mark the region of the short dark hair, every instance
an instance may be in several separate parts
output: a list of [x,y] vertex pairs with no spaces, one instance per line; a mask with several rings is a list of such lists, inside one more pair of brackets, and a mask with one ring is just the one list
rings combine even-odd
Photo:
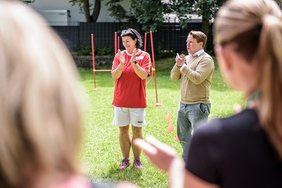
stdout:
[[131,28],[127,28],[129,29],[122,30],[121,35],[119,36],[123,37],[128,36],[132,38],[133,40],[137,39],[136,47],[139,48],[141,48],[143,43],[140,33],[136,30]]
[[188,35],[190,35],[197,40],[198,44],[200,42],[203,42],[203,48],[205,48],[207,40],[207,36],[201,31],[192,31],[194,30],[190,31]]

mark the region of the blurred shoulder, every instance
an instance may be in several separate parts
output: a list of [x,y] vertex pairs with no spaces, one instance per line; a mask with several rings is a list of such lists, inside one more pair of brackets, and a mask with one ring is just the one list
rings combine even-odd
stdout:
[[212,59],[211,55],[206,52],[204,52],[204,60],[210,61],[213,62],[213,57]]
[[148,56],[149,56],[151,55],[147,52],[140,49],[138,49],[138,51],[137,55]]
[[238,113],[233,115],[225,118],[217,118],[206,123],[199,123],[198,128],[197,128],[193,137],[218,137],[216,138],[223,137],[229,137],[231,133],[232,134],[240,134],[251,127],[259,124],[259,119],[257,114],[255,110],[250,109],[246,109]]

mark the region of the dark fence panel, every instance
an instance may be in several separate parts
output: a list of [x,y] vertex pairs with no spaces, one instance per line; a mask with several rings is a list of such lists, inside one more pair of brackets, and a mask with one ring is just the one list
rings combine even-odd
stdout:
[[115,32],[119,32],[125,28],[130,27],[136,28],[135,26],[127,24],[128,23],[116,23],[101,22],[97,23],[80,23],[80,33],[81,45],[91,45],[90,36],[92,32],[94,35],[95,41],[95,48],[114,48],[114,34]]
[[158,41],[159,47],[158,49],[163,50],[171,50],[179,52],[186,52],[186,44],[187,34],[192,30],[200,30],[201,28],[201,24],[197,23],[194,23],[188,24],[187,28],[182,29],[178,23],[164,23],[161,27],[159,31],[157,33],[158,37]]
[[80,40],[81,40],[79,36],[80,31],[78,26],[53,26],[53,28],[61,38],[69,49],[72,50],[76,49],[79,45],[80,47]]
[[[95,34],[94,35],[95,43],[95,49],[102,48],[109,48],[114,49],[114,32],[120,32],[122,29],[130,27],[137,29],[143,37],[145,32],[141,30],[138,26],[126,23],[110,23],[82,23],[78,26],[53,26],[54,30],[59,34],[70,50],[74,50],[82,46],[91,46],[91,33]],[[192,30],[201,30],[201,23],[189,23],[186,29],[182,29],[178,23],[164,23],[160,28],[158,32],[153,33],[154,51],[157,57],[159,51],[186,52],[186,42],[187,34]],[[210,32],[208,36],[208,41],[206,50],[211,53],[213,51],[211,26],[210,28]],[[147,51],[151,52],[150,34],[148,32],[147,37]],[[122,43],[120,40],[120,46],[122,50]]]

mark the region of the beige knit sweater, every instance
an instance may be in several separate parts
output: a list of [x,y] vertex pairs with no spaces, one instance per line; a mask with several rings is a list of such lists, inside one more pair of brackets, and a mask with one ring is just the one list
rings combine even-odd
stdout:
[[210,89],[211,85],[212,75],[214,71],[214,62],[211,56],[204,52],[195,58],[191,55],[186,56],[186,64],[179,68],[175,64],[171,71],[171,80],[180,80],[181,102],[185,104],[206,103],[210,103]]

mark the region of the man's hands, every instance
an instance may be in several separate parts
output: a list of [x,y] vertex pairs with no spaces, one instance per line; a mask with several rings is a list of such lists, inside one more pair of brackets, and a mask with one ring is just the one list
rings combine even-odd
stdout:
[[176,65],[179,67],[183,66],[183,63],[184,65],[186,61],[185,56],[184,54],[179,55],[178,52],[175,59],[176,63]]

